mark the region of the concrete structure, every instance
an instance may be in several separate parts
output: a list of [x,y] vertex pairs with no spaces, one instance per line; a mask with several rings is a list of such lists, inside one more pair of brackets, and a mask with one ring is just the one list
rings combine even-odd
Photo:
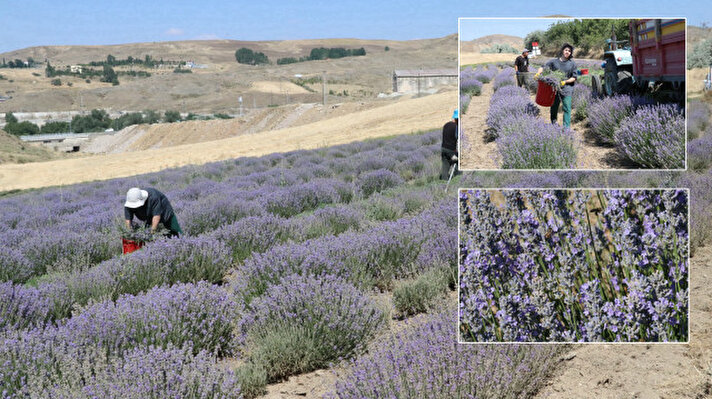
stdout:
[[404,93],[419,93],[447,86],[457,86],[458,77],[458,73],[457,69],[435,69],[433,70],[395,70],[393,74],[393,92]]
[[70,68],[70,72],[73,73],[77,73],[81,74],[83,70],[82,66],[78,65],[71,65]]
[[59,133],[57,134],[48,134],[26,135],[20,136],[20,139],[25,142],[36,145],[42,145],[54,149],[55,151],[72,152],[78,152],[80,149],[82,144],[84,144],[90,139],[92,135],[102,135],[107,133]]

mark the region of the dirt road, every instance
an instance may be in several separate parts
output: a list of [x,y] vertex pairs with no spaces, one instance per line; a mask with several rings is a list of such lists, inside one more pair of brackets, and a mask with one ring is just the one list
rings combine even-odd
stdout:
[[271,153],[330,146],[367,139],[441,128],[457,105],[457,91],[449,91],[415,99],[401,101],[380,107],[296,127],[240,136],[221,140],[134,152],[29,164],[0,165],[0,191],[72,184],[86,181],[101,180],[129,176],[192,164],[200,164],[244,156],[259,156]]

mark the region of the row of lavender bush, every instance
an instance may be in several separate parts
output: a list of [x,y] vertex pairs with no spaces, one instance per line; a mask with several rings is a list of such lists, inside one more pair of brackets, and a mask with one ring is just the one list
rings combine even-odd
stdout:
[[[35,195],[22,195],[0,200],[0,205],[5,211],[0,217],[0,242],[6,250],[0,256],[0,281],[24,282],[33,277],[50,272],[81,271],[122,253],[115,226],[121,217],[121,204],[127,188],[133,186],[157,186],[170,198],[184,230],[189,235],[197,235],[246,217],[270,214],[288,217],[328,204],[350,202],[418,178],[431,176],[434,163],[426,161],[437,147],[436,137],[431,134],[421,146],[395,139],[390,142],[391,151],[387,160],[382,149],[366,144],[353,144],[359,151],[344,146],[328,150],[315,150],[268,156],[263,161],[250,158],[207,165],[201,168],[186,167],[160,175],[154,174],[132,179],[120,179],[67,188],[51,189]],[[53,233],[47,234],[47,228],[51,228]]]
[[514,86],[513,70],[505,69],[495,79],[495,92],[491,99],[486,121],[489,127],[487,135],[488,139],[496,139],[502,169],[561,169],[574,167],[576,163],[577,152],[575,140],[572,131],[547,122],[538,117],[540,109],[531,101],[527,89]]

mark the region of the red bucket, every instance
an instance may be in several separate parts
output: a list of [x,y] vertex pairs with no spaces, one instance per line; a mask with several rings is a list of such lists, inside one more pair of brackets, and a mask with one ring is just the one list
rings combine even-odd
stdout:
[[539,80],[538,85],[535,102],[539,105],[543,107],[549,107],[553,104],[556,94],[556,93],[552,87],[541,80]]
[[123,250],[123,254],[127,254],[135,251],[143,247],[144,243],[142,242],[137,242],[135,241],[122,238]]
[[582,69],[580,70],[581,74],[582,75],[588,75],[589,71],[589,69]]

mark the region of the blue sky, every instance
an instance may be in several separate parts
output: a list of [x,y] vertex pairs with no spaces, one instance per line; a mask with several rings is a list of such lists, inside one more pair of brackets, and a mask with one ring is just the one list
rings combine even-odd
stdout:
[[452,0],[448,1],[362,0],[284,2],[274,0],[230,1],[223,0],[169,1],[132,0],[112,1],[99,0],[59,1],[24,0],[20,1],[0,0],[0,52],[41,45],[91,45],[215,38],[242,40],[279,40],[321,38],[354,38],[403,40],[440,37],[458,32],[458,17],[533,17],[549,15],[567,15],[575,17],[639,17],[662,16],[688,17],[689,24],[699,26],[704,22],[712,25],[712,7],[704,6],[702,1],[685,0],[675,1],[673,8],[667,1],[651,0],[643,2],[605,0],[591,1],[498,1]]

